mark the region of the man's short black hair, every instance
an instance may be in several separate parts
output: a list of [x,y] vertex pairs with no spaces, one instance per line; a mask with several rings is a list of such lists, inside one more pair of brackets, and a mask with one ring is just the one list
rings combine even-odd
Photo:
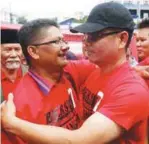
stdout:
[[146,18],[144,19],[139,23],[137,28],[140,29],[145,28],[149,28],[149,18]]
[[59,28],[58,24],[54,20],[48,19],[38,19],[28,22],[22,26],[18,33],[19,41],[22,48],[22,50],[26,59],[28,64],[30,65],[30,57],[27,51],[27,47],[32,44],[36,41],[38,41],[42,35],[42,31],[51,26],[55,26],[55,27]]

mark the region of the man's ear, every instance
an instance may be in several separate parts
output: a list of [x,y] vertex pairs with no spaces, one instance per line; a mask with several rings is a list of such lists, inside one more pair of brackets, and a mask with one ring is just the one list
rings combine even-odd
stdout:
[[124,49],[126,46],[128,40],[129,34],[128,36],[128,32],[124,31],[120,33],[119,32],[119,36],[120,42],[119,49]]
[[39,60],[39,51],[37,47],[35,46],[29,46],[28,45],[27,50],[29,54],[32,58],[37,60],[38,58]]

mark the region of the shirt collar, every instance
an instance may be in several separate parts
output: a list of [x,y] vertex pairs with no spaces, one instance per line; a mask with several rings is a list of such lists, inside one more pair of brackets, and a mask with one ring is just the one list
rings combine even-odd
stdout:
[[35,80],[38,85],[40,90],[46,95],[48,95],[53,85],[53,84],[50,83],[39,75],[34,71],[33,70],[29,70],[28,74]]
[[[17,76],[16,79],[22,77],[23,74],[22,73],[21,67],[20,67],[17,72]],[[1,71],[1,80],[7,79],[7,77],[3,71]]]

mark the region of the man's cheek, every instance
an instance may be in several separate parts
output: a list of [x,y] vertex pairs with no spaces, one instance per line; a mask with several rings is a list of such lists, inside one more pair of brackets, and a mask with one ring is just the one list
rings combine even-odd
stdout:
[[1,54],[1,58],[5,58],[5,59],[9,57],[9,53],[3,52]]

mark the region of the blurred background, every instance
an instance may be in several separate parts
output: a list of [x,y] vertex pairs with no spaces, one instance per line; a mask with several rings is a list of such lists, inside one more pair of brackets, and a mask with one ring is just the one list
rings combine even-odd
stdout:
[[[18,0],[1,0],[0,3],[0,12],[1,24],[23,24],[33,19],[40,18],[51,18],[58,22],[60,25],[62,31],[66,38],[66,40],[68,40],[72,51],[76,53],[80,53],[81,51],[80,47],[82,47],[81,40],[82,42],[82,38],[81,34],[73,34],[69,32],[69,28],[80,24],[86,21],[88,15],[90,11],[96,4],[110,1],[112,0],[87,0],[89,1],[83,0],[31,0],[26,0],[22,1]],[[133,17],[135,23],[137,24],[141,19],[149,17],[149,0],[113,0],[120,3],[121,3],[130,10],[131,13]]]

